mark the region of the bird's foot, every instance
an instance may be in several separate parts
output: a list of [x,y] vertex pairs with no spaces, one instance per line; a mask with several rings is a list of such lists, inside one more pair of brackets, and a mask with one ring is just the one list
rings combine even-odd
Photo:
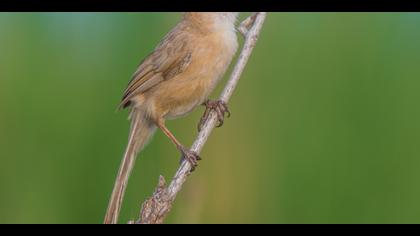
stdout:
[[200,156],[195,152],[190,150],[183,147],[180,148],[180,149],[182,156],[180,161],[182,164],[182,161],[187,160],[190,164],[192,166],[191,168],[191,172],[195,170],[195,169],[198,165],[198,161],[202,160]]
[[200,121],[198,127],[198,131],[200,132],[207,121],[209,119],[210,113],[213,109],[216,112],[218,121],[218,125],[215,127],[219,127],[223,126],[225,113],[227,113],[227,117],[230,117],[231,114],[226,103],[224,101],[218,100],[214,101],[210,100],[205,101],[202,105],[206,106],[206,108],[205,112]]

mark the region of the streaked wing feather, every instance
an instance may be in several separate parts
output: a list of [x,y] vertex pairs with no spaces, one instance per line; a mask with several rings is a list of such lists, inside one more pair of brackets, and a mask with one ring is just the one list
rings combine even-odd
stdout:
[[[191,52],[187,49],[185,40],[180,35],[174,36],[169,34],[153,53],[148,56],[139,66],[135,73],[133,74],[132,78],[125,91],[120,106],[124,108],[130,105],[130,100],[136,95],[144,92],[150,89],[165,80],[172,78],[186,69],[191,61]],[[171,41],[175,40],[175,42]]]

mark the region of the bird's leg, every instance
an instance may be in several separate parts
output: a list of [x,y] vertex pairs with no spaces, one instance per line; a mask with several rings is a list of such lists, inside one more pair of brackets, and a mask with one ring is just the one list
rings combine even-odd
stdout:
[[198,128],[199,133],[208,119],[209,119],[210,113],[213,109],[216,112],[219,124],[215,127],[219,127],[223,126],[225,113],[227,113],[227,117],[230,117],[231,114],[226,103],[224,101],[218,100],[214,101],[210,100],[208,100],[202,104],[206,107],[206,109],[199,123]]
[[157,124],[157,125],[164,133],[174,144],[179,151],[180,151],[182,155],[181,162],[185,159],[190,163],[192,167],[191,171],[193,171],[198,164],[198,161],[201,160],[201,159],[197,153],[186,148],[178,141],[175,137],[166,127],[163,120],[160,120]]

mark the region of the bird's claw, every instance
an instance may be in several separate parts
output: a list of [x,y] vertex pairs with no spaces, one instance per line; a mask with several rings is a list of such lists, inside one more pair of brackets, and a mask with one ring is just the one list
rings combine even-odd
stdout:
[[226,103],[224,101],[218,100],[214,101],[210,100],[205,101],[202,105],[206,106],[206,108],[205,112],[200,121],[198,127],[198,131],[200,132],[205,124],[209,118],[211,111],[213,110],[215,111],[217,115],[218,123],[216,127],[220,127],[223,125],[224,121],[225,114],[227,114],[227,118],[231,116],[231,114]]
[[198,165],[198,161],[202,160],[200,156],[195,152],[187,149],[185,148],[181,148],[181,152],[182,156],[181,159],[181,164],[183,160],[185,160],[189,162],[191,166],[191,172],[195,170],[195,169]]

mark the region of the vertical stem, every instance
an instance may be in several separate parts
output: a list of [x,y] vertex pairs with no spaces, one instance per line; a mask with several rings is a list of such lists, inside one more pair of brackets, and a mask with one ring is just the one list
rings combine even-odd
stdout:
[[[168,187],[165,187],[165,179],[160,175],[159,183],[152,197],[147,200],[143,203],[140,218],[136,223],[144,223],[149,224],[162,223],[166,216],[169,212],[175,199],[177,194],[181,189],[190,173],[192,167],[188,161],[183,161]],[[240,77],[255,46],[266,17],[266,12],[258,12],[249,17],[244,21],[241,24],[239,28],[241,33],[245,36],[245,41],[240,55],[231,75],[220,97],[221,100],[227,103],[231,97],[240,79]],[[217,120],[217,116],[213,110],[209,116],[209,118],[202,128],[195,141],[192,146],[191,150],[200,153],[216,124]]]

